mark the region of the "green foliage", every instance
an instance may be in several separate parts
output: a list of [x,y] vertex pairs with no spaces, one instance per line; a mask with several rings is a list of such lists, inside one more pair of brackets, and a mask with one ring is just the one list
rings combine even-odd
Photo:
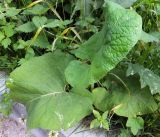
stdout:
[[107,90],[104,88],[97,88],[93,90],[93,94],[94,104],[96,107],[98,109],[104,112],[104,111],[108,110],[112,111],[118,115],[128,117],[135,117],[138,115],[142,115],[150,113],[152,113],[157,110],[157,105],[149,90],[147,88],[143,89],[141,89],[139,83],[138,83],[136,78],[125,78],[125,75],[121,75],[123,76],[119,75],[125,72],[121,72],[117,74],[116,73],[111,75],[112,76],[108,76],[108,81],[112,82],[109,87],[109,91],[105,91]]
[[[102,40],[101,44],[97,43],[94,47],[100,51],[96,55],[95,51],[90,53],[93,58],[93,60],[90,65],[84,63],[83,65],[81,61],[72,61],[71,56],[67,55],[58,51],[52,54],[48,54],[38,58],[33,59],[23,65],[19,68],[12,72],[10,77],[11,81],[7,84],[11,91],[12,96],[15,101],[19,101],[27,105],[28,115],[28,127],[33,128],[38,127],[51,129],[56,130],[63,128],[65,129],[68,128],[85,116],[90,113],[91,105],[91,101],[85,93],[82,98],[78,92],[66,93],[64,90],[65,85],[66,85],[64,73],[65,71],[66,79],[74,88],[73,92],[74,91],[88,86],[88,80],[94,82],[95,82],[109,71],[115,67],[127,54],[136,43],[140,37],[141,33],[141,19],[135,12],[130,10],[126,10],[120,6],[111,2],[106,6],[106,18],[110,18],[110,20],[105,22],[103,29],[99,32],[98,36],[105,37],[105,34],[107,34],[106,40]],[[142,111],[142,114],[147,113],[151,111],[156,109],[156,107],[150,108],[150,106],[147,106],[148,109],[145,108],[141,110],[135,106],[136,110],[133,112],[125,112],[125,107],[121,110],[120,115],[129,116],[133,116],[139,114],[139,111]],[[41,17],[35,16],[32,20],[36,27],[43,29],[47,21],[46,17]],[[96,33],[92,38],[83,45],[76,52],[76,56],[82,50],[88,50],[87,43],[93,43],[93,38],[98,37]],[[109,129],[106,122],[102,121],[99,121],[103,127]],[[100,68],[97,68],[96,61],[98,60],[102,60],[98,66]],[[150,105],[155,105],[153,99],[151,98]],[[80,82],[76,79],[81,77],[78,75],[82,75],[82,78]],[[73,107],[71,112],[69,106],[66,110],[66,105]],[[58,100],[62,101],[58,103],[59,107],[56,108]],[[132,20],[132,26],[127,22]],[[120,18],[124,13],[125,15],[120,21]],[[146,94],[147,98],[150,98],[150,94]],[[51,123],[46,125],[46,120],[50,122]],[[118,58],[112,58],[116,55],[118,55]],[[136,95],[133,94],[133,101]],[[90,79],[96,77],[94,81]],[[47,106],[48,106],[48,111],[45,111]],[[52,115],[52,120],[48,119]],[[116,26],[117,18],[119,19]],[[109,63],[104,60],[108,59]],[[116,9],[120,12],[115,12]],[[106,62],[106,65],[101,65]],[[33,74],[32,78],[29,76]],[[126,98],[129,97],[127,93]],[[122,30],[125,31],[121,34]],[[34,35],[37,36],[38,32]],[[126,25],[123,25],[125,21]],[[90,67],[88,72],[88,66]],[[95,73],[89,73],[93,71]],[[68,100],[66,104],[65,100]],[[101,116],[103,118],[105,114]],[[82,107],[82,102],[83,104],[83,110]],[[57,117],[57,112],[58,114],[58,120]],[[37,119],[38,115],[40,117]],[[60,61],[60,57],[62,60]],[[86,73],[85,76],[83,74]],[[80,101],[78,104],[78,100]],[[53,108],[52,110],[49,108]],[[71,118],[70,116],[72,112]]]
[[28,22],[17,27],[16,30],[20,32],[26,32],[24,33],[34,32],[32,31],[36,30],[36,28],[34,24],[35,23],[28,21],[30,22]]
[[145,88],[143,87],[149,86],[150,90],[152,94],[160,93],[160,86],[159,88],[160,84],[159,85],[160,81],[160,77],[152,72],[151,70],[147,69],[142,66],[138,64],[130,64],[128,65],[127,76],[136,74],[137,73],[139,74],[140,78],[141,88]]
[[[26,2],[24,1],[17,2],[9,1],[4,1],[0,3],[0,12],[2,13],[0,17],[0,43],[1,41],[0,49],[1,53],[0,54],[4,59],[6,55],[7,57],[7,62],[9,62],[9,64],[13,64],[13,66],[9,65],[4,62],[0,64],[0,67],[5,68],[12,69],[23,63],[28,60],[35,56],[43,54],[49,51],[53,50],[52,45],[52,44],[57,37],[61,37],[61,40],[65,39],[67,39],[63,42],[68,43],[73,40],[68,40],[70,36],[73,37],[73,33],[61,34],[68,26],[66,26],[72,23],[72,21],[68,19],[64,20],[63,20],[57,12],[52,6],[53,6],[50,1],[36,2],[36,1],[31,3],[31,1]],[[31,49],[33,54],[27,54],[31,51]],[[76,40],[76,36],[74,39]],[[12,63],[15,62],[15,64]],[[51,15],[53,16],[48,16]],[[22,43],[23,40],[23,45]],[[6,65],[1,65],[4,64]]]
[[47,6],[39,4],[36,4],[36,5],[30,8],[23,11],[23,14],[28,15],[42,15],[46,13],[49,9]]
[[[112,3],[108,3],[105,10],[106,14],[106,21],[101,31],[91,37],[88,41],[83,44],[75,51],[75,55],[80,58],[84,60],[88,60],[92,63],[88,67],[84,64],[79,64],[79,63],[75,61],[70,63],[70,64],[66,71],[66,77],[68,81],[71,85],[75,85],[74,81],[78,81],[79,77],[80,77],[84,74],[83,78],[87,87],[88,85],[93,83],[97,81],[103,77],[108,72],[114,68],[121,60],[125,58],[128,53],[133,47],[140,38],[142,29],[142,24],[141,17],[133,11],[131,10],[127,10],[116,4]],[[79,68],[78,73],[77,71],[73,71],[74,68]],[[119,12],[114,12],[117,10]],[[77,77],[71,77],[73,76],[71,75],[75,76]],[[84,72],[83,74],[80,72]],[[78,66],[81,65],[81,67]],[[123,14],[123,19],[122,17]],[[82,86],[84,85],[79,85]]]
[[37,28],[42,27],[43,27],[43,25],[47,23],[47,18],[44,16],[40,17],[38,16],[34,16],[32,20],[32,21]]
[[12,107],[12,103],[13,103],[11,99],[11,97],[9,93],[3,93],[5,94],[1,95],[0,100],[0,112],[4,115],[9,115],[11,113]]
[[[70,55],[66,55],[59,51],[54,52],[56,53],[50,53],[33,59],[24,64],[23,66],[17,69],[12,73],[10,78],[13,79],[8,83],[8,87],[12,90],[11,95],[13,100],[23,103],[27,106],[28,116],[28,120],[27,124],[29,128],[34,128],[38,127],[47,129],[54,130],[66,129],[72,126],[77,122],[90,113],[92,109],[92,103],[90,99],[86,97],[73,93],[66,93],[64,88],[66,83],[64,75],[64,71],[69,62],[73,59]],[[64,58],[60,61],[59,58]]]
[[[89,85],[90,81],[89,82],[90,74],[89,65],[76,60],[75,60],[71,62],[67,68],[65,72],[67,82],[71,84],[73,88],[74,87],[80,88],[83,87],[85,88]],[[76,68],[78,69],[75,69]]]
[[140,129],[143,129],[144,125],[144,120],[140,117],[137,117],[133,118],[129,118],[126,124],[127,127],[130,127],[133,134],[136,135]]
[[121,132],[119,136],[117,137],[131,137],[131,135],[129,131],[130,130],[125,129],[121,129]]
[[[160,58],[159,37],[160,22],[159,17],[159,3],[156,1],[146,0],[109,0],[104,0],[73,0],[59,1],[55,0],[35,1],[28,0],[15,2],[11,0],[3,1],[0,0],[0,27],[0,67],[3,68],[15,69],[10,75],[8,82],[8,86],[10,89],[9,98],[4,96],[0,111],[7,115],[12,105],[12,100],[26,105],[28,114],[27,121],[28,128],[41,128],[53,130],[57,130],[66,129],[74,125],[85,117],[93,113],[95,118],[91,123],[90,128],[100,127],[108,130],[115,125],[121,126],[127,129],[121,130],[121,137],[127,137],[131,136],[130,130],[135,135],[145,136],[145,131],[153,132],[159,131],[159,106],[160,102],[159,95],[159,62]],[[6,102],[10,102],[4,108]],[[18,65],[22,65],[16,69]]]
[[134,2],[138,1],[136,0],[105,0],[107,3],[107,1],[111,1],[117,3],[126,8],[132,6]]

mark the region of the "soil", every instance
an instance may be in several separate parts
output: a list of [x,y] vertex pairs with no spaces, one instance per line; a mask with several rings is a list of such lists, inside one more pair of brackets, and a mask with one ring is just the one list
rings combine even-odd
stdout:
[[21,124],[11,119],[5,118],[1,118],[0,121],[0,137],[36,137],[32,135],[30,134],[32,133],[27,132],[27,131],[24,125]]

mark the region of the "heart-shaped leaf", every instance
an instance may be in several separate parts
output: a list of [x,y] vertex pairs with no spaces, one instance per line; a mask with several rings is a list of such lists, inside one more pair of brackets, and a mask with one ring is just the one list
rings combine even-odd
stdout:
[[12,71],[10,78],[12,79],[8,82],[8,86],[11,90],[11,94],[14,101],[21,102],[27,106],[28,117],[27,122],[29,128],[42,128],[46,129],[55,130],[66,129],[72,126],[77,122],[78,122],[87,115],[91,113],[92,109],[92,101],[88,97],[82,96],[73,92],[65,92],[65,87],[66,83],[64,75],[64,71],[69,62],[73,59],[70,55],[66,55],[59,51],[54,52],[56,53],[49,53],[42,56],[34,58],[25,63],[21,67],[17,68],[13,73]]

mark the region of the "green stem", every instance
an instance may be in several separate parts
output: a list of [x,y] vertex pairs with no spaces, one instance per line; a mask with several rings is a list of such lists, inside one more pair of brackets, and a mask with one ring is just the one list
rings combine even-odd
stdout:
[[127,86],[120,77],[113,73],[108,73],[113,76],[122,83],[124,87],[125,87],[129,94],[130,96],[131,94],[131,92]]

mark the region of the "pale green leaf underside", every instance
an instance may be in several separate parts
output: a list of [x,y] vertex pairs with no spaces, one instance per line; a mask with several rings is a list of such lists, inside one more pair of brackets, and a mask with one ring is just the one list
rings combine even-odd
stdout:
[[[76,56],[84,60],[89,60],[91,63],[88,68],[84,73],[84,74],[88,73],[86,71],[88,71],[89,75],[83,75],[83,73],[81,73],[75,74],[82,77],[82,74],[84,78],[88,79],[88,85],[97,81],[101,78],[108,72],[114,68],[120,61],[125,58],[128,53],[137,42],[139,39],[141,35],[142,27],[142,22],[141,18],[137,13],[132,10],[128,10],[112,2],[108,2],[105,10],[106,16],[106,20],[102,30],[93,36],[76,50],[75,53]],[[75,73],[77,73],[77,68],[79,72],[81,72],[78,67],[78,63],[77,62],[77,67],[75,66],[71,69],[72,66],[69,66],[68,72],[73,70],[74,69],[75,69]],[[78,81],[79,76],[77,79],[72,78],[68,75],[66,75],[67,79],[72,79],[72,81]],[[72,86],[74,86],[74,84],[69,81]],[[69,64],[72,65],[74,64]]]
[[126,8],[130,7],[134,4],[133,3],[137,1],[138,0],[107,0],[105,1],[110,1],[115,2]]
[[128,118],[126,125],[128,127],[130,127],[133,134],[136,135],[141,128],[142,130],[144,126],[144,122],[142,118],[140,117],[135,117],[133,118]]
[[146,68],[145,69],[142,65],[136,64],[130,64],[128,65],[127,76],[137,74],[135,73],[139,74],[140,77],[141,87],[142,88],[146,87],[148,85],[152,94],[160,93],[160,77],[150,70]]
[[159,42],[159,39],[151,34],[145,33],[147,32],[142,31],[141,38],[141,40],[147,43],[150,42]]
[[27,122],[29,128],[42,128],[54,130],[66,129],[72,126],[83,118],[87,115],[91,113],[92,105],[91,100],[87,97],[83,97],[78,94],[65,92],[65,87],[66,83],[64,75],[64,71],[69,62],[73,59],[70,55],[66,55],[59,51],[54,52],[56,53],[49,53],[44,55],[40,57],[34,58],[27,62],[23,65],[12,72],[10,78],[12,79],[8,82],[8,86],[11,90],[12,97],[15,101],[23,103],[27,106],[28,117]]
[[110,87],[114,87],[108,91],[107,91],[103,88],[98,88],[94,90],[93,91],[93,95],[94,105],[95,105],[97,109],[102,110],[100,111],[112,110],[118,115],[128,117],[134,117],[138,115],[141,115],[150,113],[154,112],[157,108],[157,105],[152,96],[150,92],[147,88],[143,89],[140,89],[140,85],[137,83],[137,79],[129,78],[127,78],[125,83],[127,86],[129,90],[129,91],[121,84],[116,84],[118,81],[110,78],[109,81],[113,83],[113,85]]
[[158,43],[160,40],[160,32],[156,31],[157,32],[151,32],[150,34],[155,37],[159,40]]

